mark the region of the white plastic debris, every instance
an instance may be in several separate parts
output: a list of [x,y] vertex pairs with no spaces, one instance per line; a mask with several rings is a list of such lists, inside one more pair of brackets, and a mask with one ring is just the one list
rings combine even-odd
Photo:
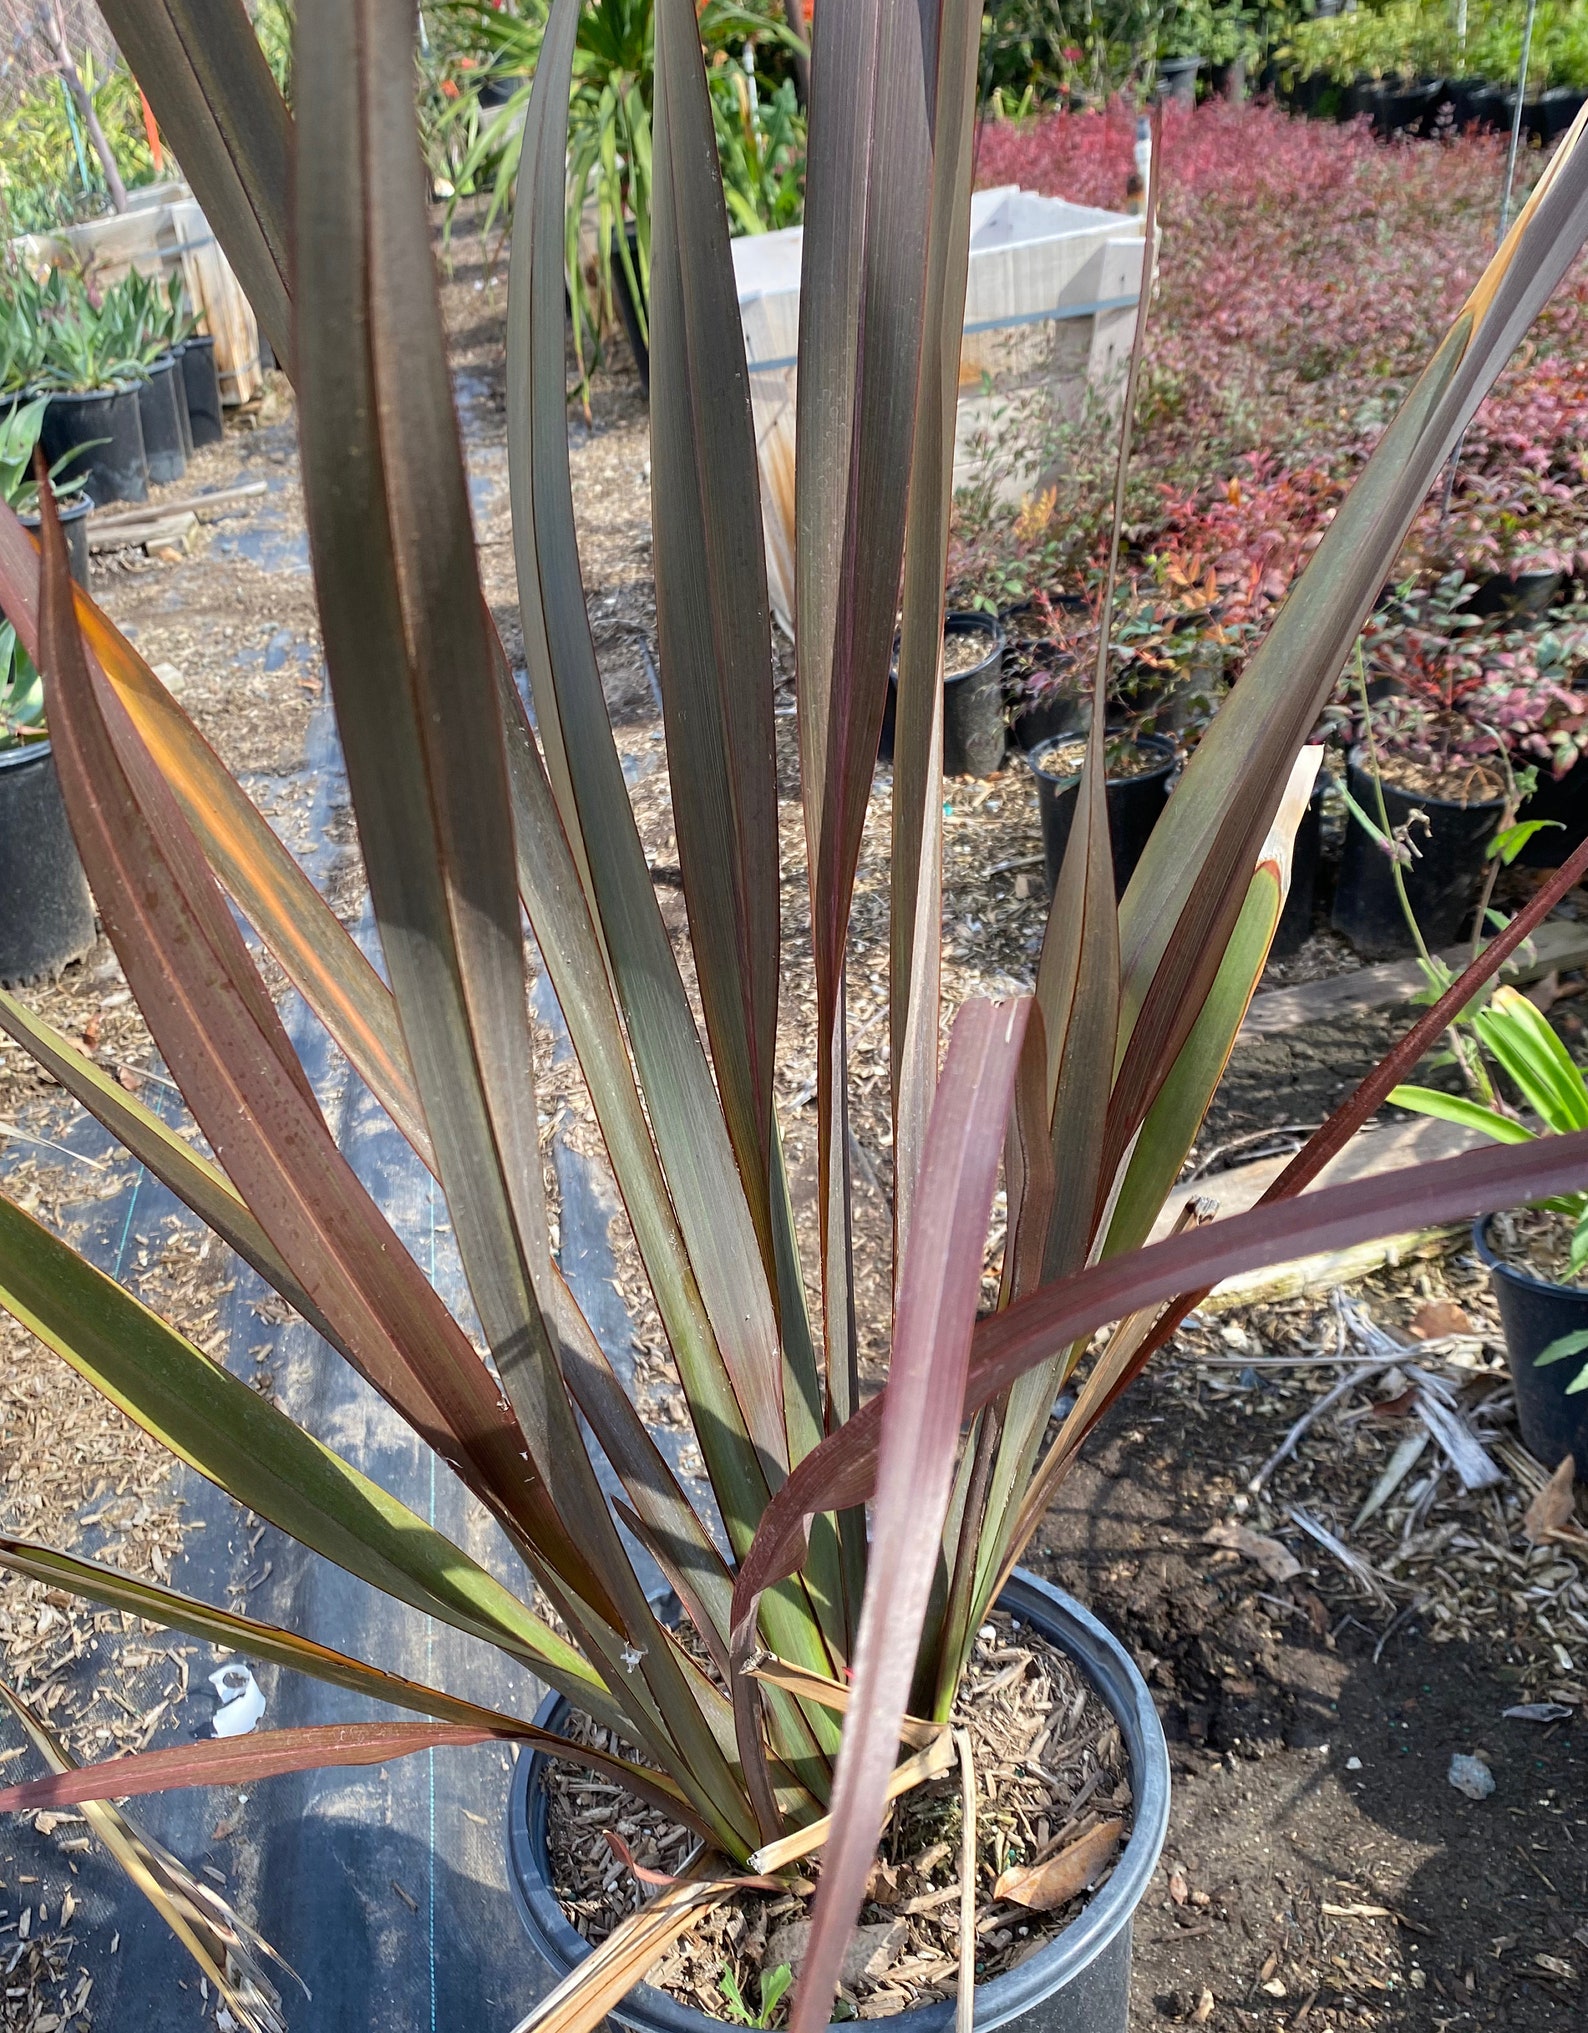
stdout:
[[1495,1791],[1496,1781],[1488,1764],[1479,1758],[1459,1753],[1453,1755],[1447,1776],[1449,1784],[1468,1798],[1475,1800],[1485,1799]]
[[222,1703],[213,1719],[213,1733],[218,1738],[236,1737],[253,1732],[265,1712],[266,1699],[247,1666],[231,1663],[211,1674],[209,1679]]
[[1519,1704],[1502,1710],[1503,1718],[1546,1724],[1571,1719],[1575,1712],[1571,1706],[1554,1700]]

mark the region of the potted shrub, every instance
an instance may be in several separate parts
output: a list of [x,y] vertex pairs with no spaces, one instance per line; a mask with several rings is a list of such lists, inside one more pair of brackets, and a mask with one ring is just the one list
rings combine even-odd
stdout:
[[1366,638],[1370,650],[1353,687],[1357,704],[1345,723],[1359,735],[1347,758],[1344,791],[1353,823],[1348,827],[1333,909],[1333,924],[1365,958],[1385,958],[1415,950],[1419,935],[1432,949],[1450,944],[1470,920],[1483,886],[1489,848],[1516,787],[1502,738],[1482,716],[1487,674],[1479,629],[1459,608],[1459,592],[1444,588],[1433,598],[1379,612]]
[[[1177,757],[1173,743],[1163,737],[1123,727],[1110,734],[1105,751],[1108,822],[1116,889],[1123,892],[1163,811]],[[1077,806],[1077,795],[1089,745],[1082,735],[1047,738],[1028,751],[1026,759],[1036,783],[1043,835],[1044,859],[1050,887],[1056,890]]]
[[[39,671],[19,641],[15,625],[0,611],[0,982],[10,985],[53,977],[92,946],[95,934],[92,901],[69,826],[44,721],[44,696]],[[0,419],[0,500],[25,517],[33,513],[37,497],[32,464],[49,399],[37,398]],[[82,497],[62,503],[62,519],[81,532],[90,503]]]
[[150,477],[144,445],[141,386],[147,378],[141,362],[120,349],[118,334],[104,324],[82,284],[69,285],[58,269],[40,320],[41,355],[36,384],[51,394],[41,439],[45,457],[81,483],[99,506],[116,500],[145,501]]
[[1588,769],[1581,766],[1582,753],[1588,748],[1588,694],[1580,689],[1588,646],[1588,620],[1580,608],[1557,613],[1542,629],[1508,631],[1496,639],[1481,707],[1482,717],[1504,735],[1517,771],[1527,770],[1535,780],[1516,817],[1528,830],[1514,858],[1526,867],[1559,867],[1588,833]]
[[134,269],[104,292],[98,314],[109,344],[142,370],[139,386],[140,412],[149,477],[155,485],[170,485],[184,476],[191,445],[185,389],[180,363],[173,348],[175,330],[181,325],[180,299],[169,300],[153,279]]
[[[76,1557],[9,1538],[10,1566],[397,1706],[418,1719],[254,1732],[24,1779],[0,1791],[0,1811],[93,1799],[97,1827],[127,1834],[116,1799],[329,1764],[509,1741],[600,1772],[688,1833],[661,1887],[637,1878],[634,1908],[529,2021],[577,2033],[618,2007],[658,1954],[747,1882],[811,1904],[790,2033],[816,2033],[830,2017],[891,1797],[959,1777],[975,1801],[976,1772],[954,1731],[983,1620],[1002,1598],[1013,1615],[1050,1615],[1014,1584],[1022,1552],[1077,1448],[1200,1293],[1235,1269],[1562,1191],[1584,1168],[1588,1136],[1489,1150],[1276,1204],[1143,1247],[1237,1036],[1278,918],[1291,836],[1318,760],[1301,748],[1450,442],[1578,251],[1588,210],[1588,156],[1558,153],[1526,215],[1199,742],[1122,900],[1114,898],[1104,778],[1104,685],[1033,996],[965,1004],[940,1064],[941,756],[935,739],[979,16],[944,8],[925,42],[905,0],[859,0],[817,39],[811,64],[817,126],[856,138],[809,166],[799,387],[800,548],[796,657],[811,973],[784,984],[775,685],[750,402],[696,12],[685,0],[657,9],[651,298],[653,529],[664,710],[689,976],[657,904],[601,691],[575,537],[568,450],[563,228],[579,0],[553,0],[519,166],[511,273],[508,456],[532,725],[479,582],[413,114],[413,15],[298,10],[290,119],[238,11],[222,120],[187,64],[162,60],[141,0],[109,0],[122,43],[297,386],[314,591],[385,972],[378,974],[174,701],[108,620],[74,601],[47,495],[42,562],[0,508],[0,587],[50,686],[51,729],[75,835],[140,1009],[222,1172],[32,1014],[0,1000],[0,1021],[311,1322],[502,1527],[513,1587],[372,1482],[0,1194],[0,1290],[82,1373],[261,1517],[413,1609],[473,1633],[564,1695],[586,1726],[557,1738],[523,1717]],[[525,911],[583,1071],[672,1356],[724,1536],[675,1479],[563,1278],[552,1242],[526,994]],[[843,969],[862,834],[903,587],[889,925],[896,1277],[872,1278],[888,1357],[869,1398],[861,1390]],[[1081,1619],[1058,1617],[1061,1647],[1117,1717],[1134,1702],[1147,1756],[1076,1882],[1113,1869],[1078,1916],[1016,1970],[992,1977],[983,2022],[1006,2013],[1110,2033],[1121,2025],[1125,1914],[1162,1830],[1159,1748],[1135,1681]],[[246,944],[235,908],[431,1167],[457,1239],[486,1360],[343,1158]],[[797,1222],[775,1104],[780,989],[815,1063],[818,1220]],[[977,2012],[977,1904],[1014,1899],[982,1816],[957,1825],[969,1902],[954,2008],[964,2028]],[[679,1597],[676,1632],[648,1598],[618,1520],[653,1554]],[[998,1302],[979,1320],[1000,1161],[1005,1205]],[[256,2026],[223,1956],[201,1961],[232,2017]],[[1299,1156],[1286,1195],[1376,1091]],[[1119,2006],[1111,2023],[1085,2016],[1095,1971]],[[1054,1394],[1074,1374],[1081,1394],[1050,1442]],[[598,1442],[623,1488],[610,1502],[590,1449]]]
[[[1006,745],[1004,681],[1005,637],[999,621],[989,614],[968,610],[947,613],[943,626],[943,768],[945,776],[991,776],[1002,766]],[[897,662],[890,675],[879,749],[880,761],[893,761],[897,698]]]
[[1078,680],[1079,656],[1069,634],[1087,603],[1082,595],[1042,591],[1003,607],[999,616],[1005,639],[1003,673],[1010,738],[1022,754],[1052,737],[1084,730],[1090,712]]
[[[1572,1191],[1519,1211],[1498,1213],[1473,1224],[1474,1245],[1488,1269],[1501,1316],[1522,1436],[1530,1451],[1551,1470],[1571,1451],[1579,1477],[1588,1478],[1588,1191]],[[1464,1023],[1494,1070],[1479,1075],[1481,1099],[1449,1095],[1410,1084],[1395,1088],[1389,1099],[1414,1111],[1479,1129],[1499,1141],[1513,1143],[1588,1128],[1588,1081],[1543,1015],[1515,989],[1501,988]]]

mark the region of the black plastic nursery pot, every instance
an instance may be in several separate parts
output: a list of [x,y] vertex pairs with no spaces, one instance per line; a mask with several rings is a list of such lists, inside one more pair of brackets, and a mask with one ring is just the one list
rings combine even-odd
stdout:
[[1588,1391],[1569,1394],[1567,1388],[1588,1358],[1588,1354],[1537,1367],[1537,1357],[1562,1336],[1588,1329],[1588,1290],[1539,1279],[1499,1258],[1489,1241],[1489,1219],[1481,1219],[1473,1224],[1474,1247],[1487,1268],[1501,1318],[1521,1433],[1528,1450],[1551,1471],[1572,1452],[1578,1478],[1588,1478]]
[[[1066,1929],[1016,1967],[976,1989],[974,2019],[979,2033],[1007,2025],[1037,2033],[1127,2033],[1133,1915],[1151,1885],[1168,1823],[1169,1765],[1162,1729],[1145,1684],[1122,1643],[1075,1600],[1038,1577],[1017,1571],[1000,1598],[1000,1605],[1067,1652],[1111,1710],[1129,1755],[1134,1818],[1132,1835],[1110,1879]],[[592,1951],[563,1913],[553,1887],[548,1844],[547,1757],[537,1752],[517,1760],[509,1795],[507,1838],[508,1879],[521,1919],[537,1950],[560,1981]],[[720,2033],[723,2022],[687,2008],[643,1984],[610,2010],[609,2020],[633,2033]],[[953,1999],[898,2014],[883,2023],[901,2033],[945,2033],[956,2017]],[[562,1729],[570,1710],[563,1697],[551,1697],[535,1717],[540,1728]]]
[[[71,575],[78,585],[87,589],[89,570],[88,518],[96,504],[87,494],[79,494],[57,504],[57,514],[66,541]],[[25,527],[37,534],[42,526],[39,514],[24,514],[20,519]]]
[[95,933],[93,902],[70,829],[48,740],[0,750],[0,983],[8,987],[56,977],[67,964],[82,957],[93,944]]
[[188,464],[184,431],[185,383],[179,400],[176,360],[169,354],[148,369],[148,378],[139,386],[140,408],[149,479],[155,485],[171,484],[184,476]]
[[1028,754],[1043,743],[1058,738],[1085,733],[1089,722],[1090,703],[1076,691],[1055,687],[1018,710],[1011,721],[1010,731],[1013,742],[1020,751]]
[[[1001,624],[989,614],[950,611],[944,622],[944,639],[971,637],[984,645],[982,657],[972,666],[944,676],[943,770],[946,776],[985,777],[996,773],[1003,761],[1007,743],[1003,683],[1005,638]],[[897,709],[897,669],[891,670],[879,746],[879,761],[892,761]]]
[[[1116,890],[1122,894],[1164,809],[1176,756],[1173,745],[1161,736],[1143,735],[1136,745],[1159,758],[1154,767],[1131,776],[1108,779],[1105,790]],[[1045,866],[1050,889],[1056,886],[1076,806],[1075,793],[1080,780],[1079,774],[1056,774],[1044,765],[1051,744],[1043,743],[1026,756],[1037,786],[1043,836]]]
[[1548,146],[1569,128],[1588,97],[1588,93],[1575,87],[1561,86],[1547,89],[1540,95],[1538,129],[1543,145]]
[[215,361],[215,340],[210,334],[189,336],[178,351],[192,448],[196,450],[224,440],[224,420],[219,376]]
[[143,502],[147,497],[149,479],[138,389],[127,386],[77,393],[53,393],[43,419],[40,442],[44,458],[49,465],[77,452],[57,477],[59,483],[82,477],[88,492],[100,506],[115,501]]
[[1555,601],[1562,587],[1563,575],[1557,571],[1542,570],[1527,572],[1496,572],[1477,584],[1468,603],[1468,613],[1485,618],[1503,616],[1518,620],[1535,619],[1543,615]]
[[[1407,824],[1419,809],[1427,816],[1428,826],[1417,825],[1412,836],[1418,855],[1403,871],[1408,900],[1428,946],[1435,949],[1454,943],[1470,920],[1482,889],[1487,845],[1503,811],[1503,798],[1462,803],[1400,789],[1386,778],[1382,788],[1391,832]],[[1385,959],[1413,953],[1415,947],[1398,899],[1390,858],[1354,817],[1348,824],[1332,916],[1333,925],[1365,959]],[[1348,785],[1351,798],[1377,822],[1376,794],[1371,774],[1361,767],[1359,749],[1348,762]]]

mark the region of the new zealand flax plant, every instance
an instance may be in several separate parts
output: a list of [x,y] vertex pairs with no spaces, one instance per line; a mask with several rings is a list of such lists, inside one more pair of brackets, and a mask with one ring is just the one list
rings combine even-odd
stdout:
[[[579,572],[567,448],[563,250],[567,110],[580,0],[553,0],[523,140],[507,339],[511,487],[523,638],[536,715],[525,713],[480,588],[415,129],[407,0],[329,0],[300,12],[290,116],[237,0],[107,0],[107,15],[296,388],[320,630],[387,975],[382,980],[137,651],[71,581],[52,516],[39,551],[12,516],[0,515],[0,602],[43,671],[60,782],[102,916],[151,1033],[213,1156],[186,1142],[17,1001],[0,999],[3,1026],[371,1383],[499,1525],[520,1577],[511,1589],[2,1197],[0,1300],[120,1407],[237,1500],[394,1600],[485,1640],[523,1670],[523,1713],[549,1684],[643,1755],[643,1763],[550,1741],[512,1714],[41,1545],[0,1540],[13,1570],[403,1708],[418,1719],[284,1730],[133,1755],[6,1789],[5,1808],[86,1801],[123,1849],[135,1839],[109,1798],[502,1739],[582,1758],[699,1833],[702,1863],[619,1928],[538,2014],[561,2029],[591,2025],[737,1877],[802,1867],[820,1876],[793,2033],[824,2025],[890,1790],[948,1765],[943,1729],[973,1634],[1086,1434],[1204,1290],[1227,1274],[1583,1187],[1588,1131],[1499,1148],[1296,1197],[1588,862],[1582,848],[1301,1152],[1259,1209],[1146,1245],[1228,1056],[1279,914],[1312,728],[1417,510],[1467,420],[1588,235],[1588,155],[1574,130],[1381,443],[1199,745],[1126,894],[1115,904],[1102,784],[1103,693],[1033,996],[962,1007],[940,1060],[941,633],[979,14],[963,0],[825,0],[814,50],[797,429],[797,698],[816,1001],[820,1254],[809,1307],[772,1092],[780,942],[772,665],[751,412],[707,88],[690,0],[658,0],[653,177],[652,476],[660,681],[699,1018],[657,907],[602,697]],[[565,1016],[692,1418],[721,1523],[701,1516],[676,1481],[561,1276],[543,1193],[520,906]],[[844,965],[850,901],[902,599],[892,859],[891,1002],[897,1272],[887,1388],[862,1399],[849,1207]],[[238,928],[235,909],[274,956],[444,1192],[485,1350],[451,1314],[342,1156]],[[616,1529],[618,1514],[670,1577],[695,1643],[659,1623]],[[976,1317],[1000,1156],[1009,1212],[999,1306]],[[1053,1396],[1112,1322],[1057,1436],[1043,1449]],[[609,1504],[584,1446],[581,1413],[624,1487]],[[256,1992],[234,2016],[273,2024]]]

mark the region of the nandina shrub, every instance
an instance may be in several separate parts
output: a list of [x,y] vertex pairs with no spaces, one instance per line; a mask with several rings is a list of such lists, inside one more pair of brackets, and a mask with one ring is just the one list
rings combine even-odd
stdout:
[[[1438,144],[1376,141],[1366,121],[1343,127],[1295,118],[1269,105],[1220,102],[1166,112],[1160,137],[1162,250],[1128,507],[1136,548],[1195,581],[1214,569],[1221,625],[1249,647],[1317,540],[1416,369],[1488,257],[1497,230],[1505,151],[1499,137],[1475,134]],[[1410,537],[1397,577],[1483,576],[1496,569],[1533,564],[1577,572],[1588,545],[1588,278],[1579,270],[1561,289],[1468,432],[1449,509],[1436,488]],[[1058,485],[1040,513],[1011,521],[962,515],[954,567],[966,585],[1021,590],[1086,578],[1106,526],[1109,418],[1098,414],[1060,434]],[[1104,110],[982,126],[975,171],[982,186],[1011,182],[1083,203],[1119,207],[1132,166],[1137,114],[1121,101]],[[1522,164],[1519,197],[1537,169],[1537,155]]]

